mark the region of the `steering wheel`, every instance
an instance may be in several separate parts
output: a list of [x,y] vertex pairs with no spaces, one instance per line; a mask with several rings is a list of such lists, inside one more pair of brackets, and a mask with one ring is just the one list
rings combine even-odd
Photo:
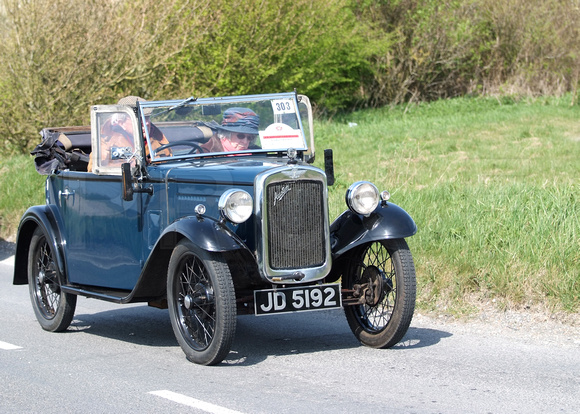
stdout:
[[202,153],[204,152],[200,145],[194,142],[190,141],[175,141],[177,142],[173,142],[162,145],[154,150],[155,155],[156,154],[168,148],[174,147],[177,146],[188,146],[193,148],[186,154]]

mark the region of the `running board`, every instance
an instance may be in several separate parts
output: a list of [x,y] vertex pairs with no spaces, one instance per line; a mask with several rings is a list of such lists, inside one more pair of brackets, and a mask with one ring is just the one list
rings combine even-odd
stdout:
[[132,292],[128,291],[107,291],[99,292],[76,287],[68,286],[61,286],[61,290],[66,293],[69,293],[107,301],[122,304],[130,303],[132,298]]

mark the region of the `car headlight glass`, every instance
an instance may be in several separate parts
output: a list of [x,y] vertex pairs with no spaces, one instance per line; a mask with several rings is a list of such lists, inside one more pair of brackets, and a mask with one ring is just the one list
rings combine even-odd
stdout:
[[366,181],[360,181],[351,185],[347,191],[346,196],[346,202],[348,206],[353,212],[366,216],[370,215],[377,207],[379,202],[379,191],[375,185]]
[[253,209],[253,200],[249,193],[245,191],[237,189],[230,189],[222,194],[218,203],[218,207],[222,214],[229,220],[234,223],[241,223],[247,220],[251,216]]

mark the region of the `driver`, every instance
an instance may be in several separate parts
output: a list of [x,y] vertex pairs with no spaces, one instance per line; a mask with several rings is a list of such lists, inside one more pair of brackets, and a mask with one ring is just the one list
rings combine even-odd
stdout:
[[234,107],[226,110],[223,115],[222,123],[217,127],[218,131],[209,141],[201,146],[205,152],[228,152],[243,151],[249,149],[258,149],[259,147],[254,144],[259,132],[259,117],[252,109],[238,107]]

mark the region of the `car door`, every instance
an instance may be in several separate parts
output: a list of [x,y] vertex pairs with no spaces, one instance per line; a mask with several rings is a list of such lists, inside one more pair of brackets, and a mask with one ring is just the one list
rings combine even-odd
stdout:
[[[64,171],[51,177],[54,198],[59,209],[62,220],[62,234],[65,244],[68,278],[71,283],[118,289],[131,290],[138,280],[143,262],[143,232],[140,207],[141,197],[136,197],[131,201],[122,200],[121,163],[125,160],[108,160],[100,156],[103,151],[100,145],[106,141],[101,128],[115,114],[126,115],[134,125],[134,130],[138,131],[136,117],[130,108],[114,105],[94,107],[91,115],[92,127],[92,155],[94,162],[93,172],[84,172]],[[135,159],[139,157],[141,149],[139,145],[130,148]]]
[[120,289],[132,289],[137,281],[141,271],[143,254],[142,249],[142,230],[139,219],[140,213],[138,206],[140,196],[129,202],[122,200],[121,177],[115,176],[95,176],[89,173],[75,172],[63,172],[51,178],[56,195],[62,221],[61,232],[65,244],[68,278],[70,283]]

